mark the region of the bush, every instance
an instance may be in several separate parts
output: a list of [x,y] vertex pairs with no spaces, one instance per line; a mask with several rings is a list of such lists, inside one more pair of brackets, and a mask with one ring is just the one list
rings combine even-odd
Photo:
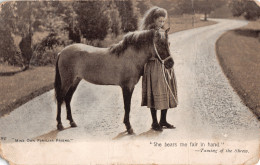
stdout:
[[65,47],[61,46],[57,46],[59,45],[52,47],[51,49],[47,48],[45,50],[40,56],[38,54],[37,58],[35,55],[34,57],[36,57],[36,58],[32,58],[31,64],[34,65],[40,66],[51,65],[49,64],[55,65],[56,59],[59,52]]
[[66,33],[62,35],[58,35],[57,33],[53,32],[51,32],[48,36],[44,38],[41,42],[35,45],[34,44],[33,51],[34,49],[34,54],[32,58],[31,63],[32,65],[36,65],[41,66],[51,64],[55,64],[55,60],[59,51],[60,51],[66,46],[73,43],[72,42],[72,41],[68,39],[68,34]]

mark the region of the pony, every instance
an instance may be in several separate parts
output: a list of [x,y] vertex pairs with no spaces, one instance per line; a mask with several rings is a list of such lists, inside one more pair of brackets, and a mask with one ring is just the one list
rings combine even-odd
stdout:
[[64,48],[58,55],[56,63],[56,70],[54,86],[57,104],[57,130],[63,130],[64,128],[61,121],[61,106],[64,101],[66,105],[67,118],[70,122],[71,127],[77,127],[77,126],[72,117],[70,103],[73,95],[80,81],[83,79],[91,83],[99,85],[116,85],[121,87],[123,96],[125,114],[123,122],[125,125],[128,133],[132,135],[133,131],[129,119],[132,94],[135,86],[138,82],[143,73],[144,66],[150,58],[158,58],[167,69],[172,68],[174,63],[169,50],[168,33],[169,29],[164,31],[154,30],[148,30],[131,32],[125,35],[123,39],[118,43],[106,48],[100,48],[78,43],[70,45]]

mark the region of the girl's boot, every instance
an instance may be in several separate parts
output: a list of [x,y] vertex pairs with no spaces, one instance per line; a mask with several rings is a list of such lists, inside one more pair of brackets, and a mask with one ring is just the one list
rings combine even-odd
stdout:
[[152,129],[156,131],[162,131],[162,127],[158,124],[157,117],[157,110],[156,110],[153,108],[149,109],[151,110],[151,113],[153,121],[152,125]]
[[159,124],[162,128],[165,127],[169,129],[175,129],[176,127],[175,126],[170,124],[166,121],[167,109],[163,109],[165,110],[161,110],[161,118]]

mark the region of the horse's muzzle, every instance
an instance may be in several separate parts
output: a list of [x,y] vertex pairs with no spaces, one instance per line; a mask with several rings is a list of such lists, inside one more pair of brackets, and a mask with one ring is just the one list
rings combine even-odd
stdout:
[[173,67],[174,63],[173,59],[171,58],[170,58],[164,62],[164,65],[166,69],[171,69]]

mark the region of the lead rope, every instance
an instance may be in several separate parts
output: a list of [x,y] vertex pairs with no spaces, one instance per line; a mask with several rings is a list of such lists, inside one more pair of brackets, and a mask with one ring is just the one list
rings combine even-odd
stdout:
[[[165,72],[164,61],[165,61],[170,58],[170,56],[163,60],[161,58],[159,55],[159,54],[156,48],[155,44],[154,42],[154,46],[156,54],[161,62],[162,64],[162,70],[164,79],[166,84],[168,88],[176,103],[177,105],[178,103],[178,101],[175,97],[170,87],[168,82],[167,81],[165,74]],[[176,84],[176,79],[175,82]]]

